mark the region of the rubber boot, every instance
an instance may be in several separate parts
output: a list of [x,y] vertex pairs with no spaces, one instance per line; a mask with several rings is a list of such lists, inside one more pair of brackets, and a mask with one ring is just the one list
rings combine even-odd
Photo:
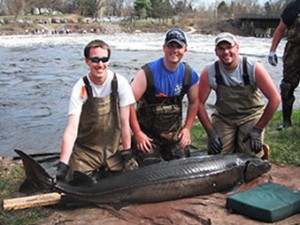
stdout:
[[295,98],[295,96],[287,101],[283,101],[282,104],[283,124],[282,122],[282,124],[278,126],[277,130],[280,131],[285,130],[292,126],[291,117],[292,113],[293,105]]

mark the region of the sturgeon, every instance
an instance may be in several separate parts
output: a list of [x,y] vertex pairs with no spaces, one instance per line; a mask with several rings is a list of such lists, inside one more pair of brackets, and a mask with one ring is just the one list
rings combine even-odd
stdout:
[[133,171],[128,171],[100,180],[97,182],[78,186],[74,186],[62,181],[57,181],[38,163],[30,156],[19,150],[15,150],[22,160],[27,178],[39,186],[47,189],[56,191],[64,194],[72,199],[99,204],[116,204],[125,203],[129,204],[158,202],[172,200],[199,195],[205,195],[217,192],[229,191],[245,182],[248,182],[256,178],[269,171],[272,166],[268,163],[254,156],[242,153],[227,155],[213,155],[197,156],[183,159],[179,159],[145,166]]

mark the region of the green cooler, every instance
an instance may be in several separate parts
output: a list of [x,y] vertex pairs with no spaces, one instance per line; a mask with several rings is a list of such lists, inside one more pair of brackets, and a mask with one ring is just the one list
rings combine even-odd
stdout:
[[226,204],[226,208],[230,211],[236,213],[247,216],[254,219],[267,222],[274,222],[285,218],[292,215],[300,212],[300,191],[287,188],[271,182],[256,187],[248,190],[244,192],[233,195],[227,198]]

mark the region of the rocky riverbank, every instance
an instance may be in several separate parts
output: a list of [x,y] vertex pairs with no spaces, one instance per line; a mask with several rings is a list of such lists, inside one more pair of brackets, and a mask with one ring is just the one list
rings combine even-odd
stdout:
[[0,23],[0,35],[15,35],[38,34],[59,34],[82,33],[94,33],[111,34],[123,32],[129,33],[138,32],[142,32],[161,33],[165,32],[172,27],[178,27],[188,32],[208,34],[215,34],[224,31],[232,32],[233,33],[242,35],[242,31],[232,25],[232,24],[225,22],[214,23],[197,25],[197,23],[193,23],[167,24],[163,23],[161,24],[153,23],[149,22],[142,25],[140,24],[125,22],[127,23],[103,22],[95,22],[89,23],[79,22],[73,23],[69,22],[65,23],[34,22],[26,23],[20,23],[11,21],[8,23]]
[[14,24],[10,24],[0,25],[0,35],[15,35],[38,34],[60,34],[81,33],[115,33],[122,32],[122,27],[117,24],[108,23],[86,24],[80,24]]

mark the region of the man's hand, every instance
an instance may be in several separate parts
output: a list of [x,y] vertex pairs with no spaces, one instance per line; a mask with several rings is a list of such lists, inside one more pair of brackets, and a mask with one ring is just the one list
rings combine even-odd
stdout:
[[150,138],[146,135],[146,134],[141,131],[137,133],[134,136],[134,137],[136,141],[138,150],[140,150],[140,151],[145,153],[147,152],[151,152],[152,148],[152,143],[150,143],[154,140]]
[[275,66],[276,66],[278,62],[278,58],[276,52],[271,52],[268,57],[268,61],[270,65]]
[[257,153],[261,151],[262,147],[262,133],[263,129],[257,127],[253,127],[253,128],[247,135],[243,141],[244,142],[246,142],[249,138],[250,140],[250,145],[253,152]]
[[215,130],[212,130],[208,132],[208,147],[214,155],[215,154],[219,154],[221,152],[223,145],[222,141],[218,134],[217,134]]
[[124,163],[124,167],[125,171],[138,169],[139,166],[137,162],[132,154],[132,153],[131,149],[125,149],[127,150],[122,150],[121,153],[122,158],[123,156]]
[[180,141],[179,144],[181,148],[183,148],[191,144],[190,131],[189,129],[185,128],[183,128],[179,134],[178,137]]
[[69,165],[66,164],[60,161],[57,166],[57,170],[56,177],[57,180],[63,180],[61,181],[65,180],[66,175],[69,169]]

